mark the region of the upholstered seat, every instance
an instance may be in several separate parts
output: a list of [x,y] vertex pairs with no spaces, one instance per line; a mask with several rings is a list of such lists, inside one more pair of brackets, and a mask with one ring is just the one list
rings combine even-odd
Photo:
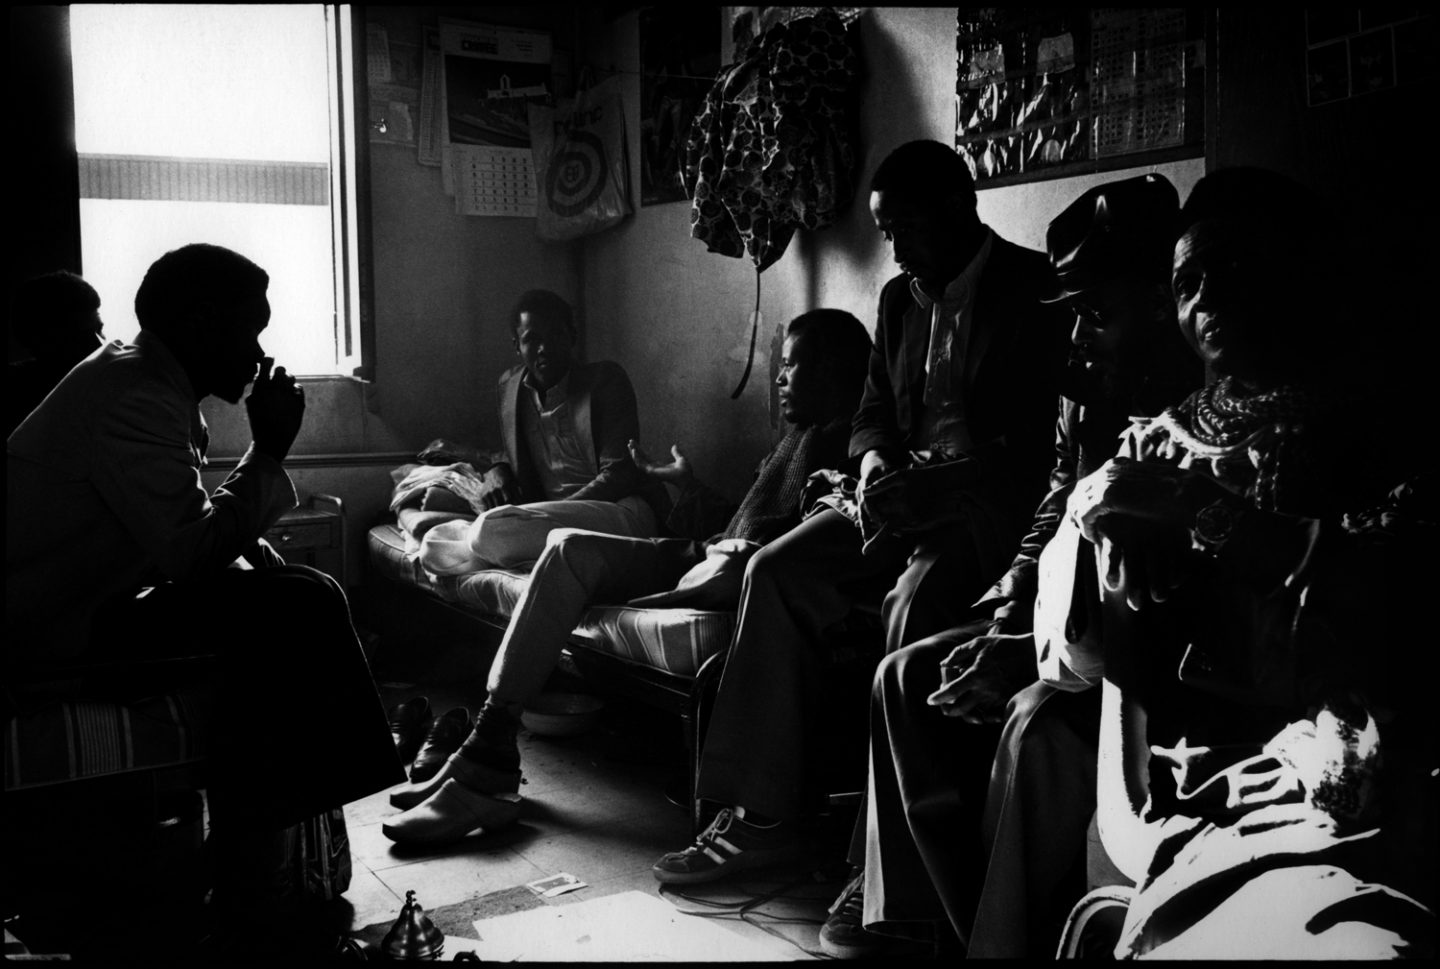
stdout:
[[[705,660],[727,648],[735,621],[734,612],[678,608],[646,609],[620,605],[602,605],[589,608],[572,636],[575,644],[608,653],[630,662],[683,677],[694,677]],[[527,584],[528,570],[487,570],[456,576],[433,576],[419,566],[413,542],[398,524],[382,524],[371,529],[368,540],[372,565],[384,577],[426,590],[446,601],[484,615],[504,618],[512,614]]]

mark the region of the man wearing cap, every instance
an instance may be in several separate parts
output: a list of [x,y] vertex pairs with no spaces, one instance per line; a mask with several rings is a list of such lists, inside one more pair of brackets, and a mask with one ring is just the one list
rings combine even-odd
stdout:
[[[1039,552],[1054,533],[1073,483],[1112,456],[1131,415],[1155,414],[1199,384],[1200,375],[1177,330],[1167,281],[1178,213],[1178,193],[1162,176],[1149,175],[1099,186],[1083,194],[1048,226],[1047,248],[1059,284],[1049,301],[1063,301],[1074,314],[1072,370],[1060,406],[1050,492],[1035,513],[1033,525],[1010,569],[971,609],[972,620],[888,655],[876,672],[872,696],[870,786],[850,855],[857,869],[820,934],[822,949],[838,958],[881,954],[910,939],[948,936],[947,922],[972,956],[1022,956],[1053,953],[1048,904],[1055,898],[1060,921],[1084,888],[1068,895],[1062,884],[1084,861],[1085,835],[1094,799],[1095,731],[1099,704],[1086,694],[1067,694],[1037,682],[1032,626]],[[993,771],[987,771],[993,726],[1005,722]],[[982,873],[985,877],[979,917],[971,928]],[[1025,772],[1012,770],[1024,748]],[[1047,771],[1057,758],[1064,769]]]

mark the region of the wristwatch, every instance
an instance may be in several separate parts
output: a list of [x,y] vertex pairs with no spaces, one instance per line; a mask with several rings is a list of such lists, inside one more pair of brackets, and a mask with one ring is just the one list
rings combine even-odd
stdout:
[[1198,510],[1191,529],[1193,543],[1198,549],[1211,555],[1217,555],[1232,535],[1237,522],[1243,513],[1243,509],[1225,499],[1218,499]]

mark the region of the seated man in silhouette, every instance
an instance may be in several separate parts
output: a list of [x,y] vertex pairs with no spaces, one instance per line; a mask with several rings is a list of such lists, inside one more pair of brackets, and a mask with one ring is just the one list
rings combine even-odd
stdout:
[[577,334],[570,306],[553,292],[532,289],[520,298],[511,315],[512,334],[520,363],[505,372],[499,380],[499,411],[504,450],[487,454],[439,439],[418,455],[423,462],[446,465],[446,469],[421,469],[400,485],[423,497],[423,507],[471,512],[478,518],[437,523],[420,538],[420,561],[427,570],[439,574],[460,574],[490,567],[529,564],[539,557],[551,528],[574,527],[632,537],[654,536],[666,503],[663,487],[640,474],[627,450],[627,442],[640,436],[635,394],[624,369],[612,361],[584,363],[573,360]]
[[36,407],[70,369],[103,344],[102,323],[99,313],[101,297],[83,278],[71,272],[57,271],[29,279],[20,285],[14,295],[11,320],[12,341],[30,356],[10,363],[6,380],[6,437]]
[[409,810],[384,824],[383,832],[397,842],[436,845],[459,839],[476,827],[493,827],[514,815],[514,802],[503,797],[516,791],[521,778],[516,733],[523,704],[541,689],[587,603],[631,601],[635,605],[733,609],[739,604],[745,565],[756,551],[800,522],[802,492],[809,475],[823,468],[843,466],[852,417],[862,390],[871,341],[862,323],[844,311],[823,308],[803,314],[789,323],[776,382],[788,431],[761,463],[754,482],[722,532],[711,534],[679,524],[685,512],[698,507],[712,511],[693,520],[713,519],[714,497],[695,480],[677,447],[675,464],[655,467],[637,450],[638,461],[650,474],[681,486],[670,528],[691,538],[637,539],[569,529],[553,531],[516,609],[490,670],[487,699],[470,737],[432,780],[392,794],[391,803]]
[[[216,901],[234,932],[255,931],[259,917],[280,933],[301,899],[277,890],[273,880],[285,867],[283,829],[404,779],[362,648],[352,628],[345,594],[334,580],[311,568],[283,564],[259,539],[297,499],[283,464],[302,423],[305,398],[295,379],[262,353],[260,338],[270,319],[267,273],[239,253],[199,243],[165,254],[150,267],[134,299],[141,330],[132,346],[112,342],[77,365],[10,437],[7,446],[6,613],[8,671],[21,677],[75,664],[109,664],[214,654],[213,666],[175,675],[198,677],[212,688],[213,705],[201,724],[210,764],[208,791],[217,869]],[[199,405],[208,395],[236,405],[253,381],[246,407],[254,442],[221,486],[208,495],[200,481],[209,435]],[[179,683],[146,679],[144,662],[126,683],[115,682],[116,699],[165,692]]]

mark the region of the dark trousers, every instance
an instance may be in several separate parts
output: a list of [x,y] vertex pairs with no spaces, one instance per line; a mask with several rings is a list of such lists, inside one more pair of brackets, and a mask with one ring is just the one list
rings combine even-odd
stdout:
[[863,723],[863,693],[852,705],[825,694],[825,668],[832,658],[828,634],[857,606],[881,607],[888,651],[948,627],[980,593],[989,574],[978,562],[973,542],[964,526],[947,527],[914,539],[894,539],[862,555],[860,533],[844,515],[826,508],[756,553],[747,567],[736,629],[705,738],[697,791],[701,797],[724,804],[738,804],[778,819],[794,819],[805,811],[809,767],[835,718]]
[[1071,694],[1038,682],[1013,696],[994,765],[984,815],[984,838],[990,849],[968,949],[970,956],[989,958],[1053,958],[1065,918],[1086,890],[1087,833],[1095,808],[1100,691],[1096,689]]
[[[906,647],[884,658],[876,671],[871,696],[869,784],[866,807],[857,824],[849,860],[865,868],[865,921],[891,923],[887,930],[905,935],[904,922],[949,922],[960,939],[965,940],[973,913],[984,852],[979,830],[987,780],[999,729],[975,724],[948,717],[924,701],[941,685],[940,664],[955,644],[948,641]],[[956,643],[986,633],[988,619],[966,627]]]
[[[106,611],[95,625],[93,654],[100,660],[163,658],[213,654],[212,662],[178,675],[196,677],[213,689],[213,703],[207,724],[211,818],[217,832],[277,830],[405,780],[364,653],[352,626],[345,594],[331,577],[305,566],[280,565],[247,571],[228,569],[204,580],[160,585],[148,594]],[[177,685],[156,682],[156,693]]]

